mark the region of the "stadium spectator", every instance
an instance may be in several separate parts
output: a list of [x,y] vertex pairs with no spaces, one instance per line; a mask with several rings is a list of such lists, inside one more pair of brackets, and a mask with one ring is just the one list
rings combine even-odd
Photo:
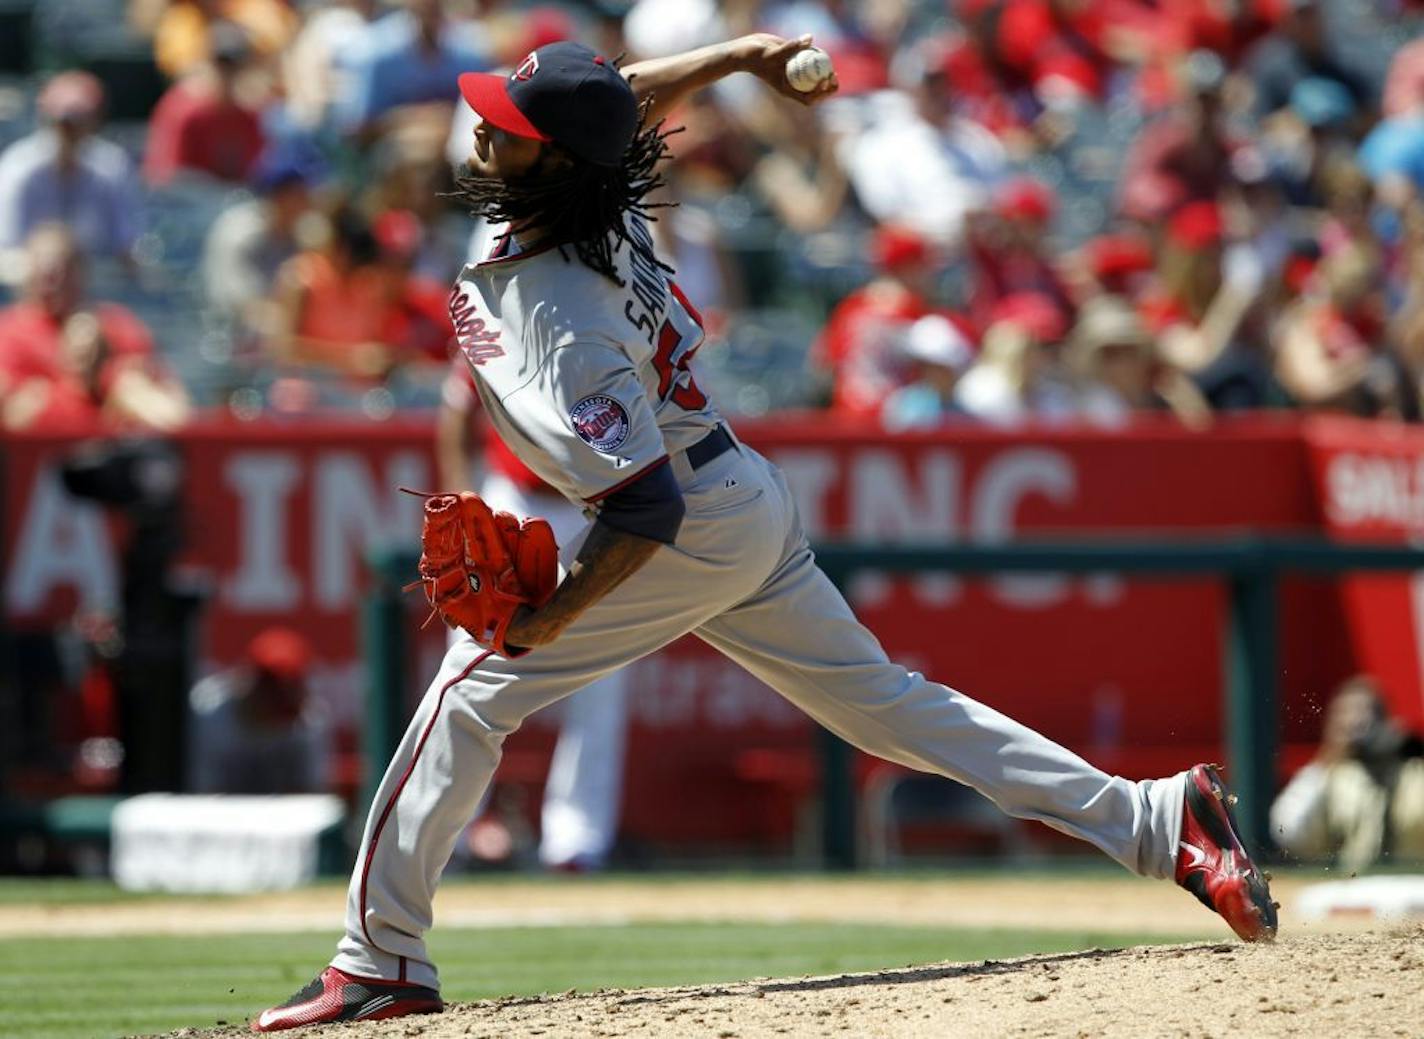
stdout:
[[330,762],[329,727],[321,707],[308,688],[312,652],[305,638],[289,628],[273,627],[261,631],[249,644],[243,662],[197,682],[189,697],[188,791],[197,794],[271,795],[327,792]]
[[934,59],[945,82],[954,86],[942,93],[946,113],[962,116],[982,126],[994,134],[1012,155],[1019,157],[1037,148],[1030,131],[1030,114],[1022,100],[1004,80],[1002,69],[990,59],[973,29],[982,23],[980,19],[972,17],[962,23],[968,32],[950,34],[927,42],[923,47],[931,47],[938,51]]
[[1424,91],[1409,96],[1393,111],[1373,127],[1360,144],[1357,156],[1360,165],[1397,209],[1411,198],[1424,195]]
[[910,324],[932,312],[932,284],[936,266],[931,246],[924,238],[907,229],[885,225],[876,230],[871,247],[878,276],[837,304],[812,348],[812,359],[832,376],[832,410],[843,415],[878,415],[888,394],[905,383],[912,373],[900,348]]
[[141,231],[141,208],[134,186],[132,165],[122,148],[96,135],[105,103],[103,85],[88,72],[65,71],[52,78],[40,92],[35,103],[42,125],[34,132],[10,145],[0,156],[0,249],[18,249],[41,224],[58,222],[68,227],[83,252],[90,256],[128,258]]
[[1386,258],[1371,219],[1375,203],[1375,194],[1372,182],[1350,156],[1338,152],[1317,173],[1318,191],[1324,206],[1316,236],[1323,255],[1328,256],[1352,248],[1361,250],[1382,266]]
[[243,73],[252,54],[245,32],[232,24],[220,23],[211,27],[212,57],[175,84],[162,96],[152,115],[144,172],[151,185],[164,186],[181,174],[199,174],[229,183],[245,181],[262,151],[264,140],[260,113],[252,101],[242,95]]
[[1397,310],[1392,314],[1387,332],[1391,360],[1396,364],[1400,385],[1399,397],[1400,419],[1416,422],[1424,418],[1424,208],[1416,203],[1409,206],[1403,215],[1395,272],[1396,290],[1400,300]]
[[1132,91],[1143,114],[1150,117],[1179,103],[1185,91],[1176,71],[1184,57],[1195,51],[1215,53],[1229,69],[1237,69],[1249,49],[1272,28],[1273,23],[1261,0],[1225,4],[1212,0],[1174,0],[1169,4],[1141,4],[1130,1],[1123,5],[1113,4],[1108,38],[1114,40],[1113,53],[1119,60],[1139,68]]
[[349,46],[351,40],[363,38],[368,26],[381,13],[378,0],[326,0],[307,15],[295,39],[282,55],[282,79],[286,114],[295,126],[311,130],[326,126],[331,122],[338,99],[349,96],[352,91]]
[[1210,407],[1195,386],[1178,372],[1155,361],[1152,339],[1137,312],[1128,301],[1104,295],[1087,303],[1082,309],[1066,345],[1067,367],[1078,377],[1080,388],[1078,405],[1084,419],[1106,425],[1120,425],[1136,413],[1169,412],[1189,425],[1201,426],[1210,420]]
[[1130,231],[1116,231],[1096,236],[1083,244],[1064,267],[1063,275],[1073,294],[1075,301],[1081,304],[1101,295],[1119,295],[1134,300],[1144,291],[1156,263],[1151,245],[1146,236]]
[[1424,101],[1424,37],[1419,37],[1407,43],[1398,50],[1391,61],[1384,86],[1380,114],[1386,119],[1416,111]]
[[995,56],[1020,81],[1030,84],[1039,103],[1046,108],[1061,108],[1083,100],[1102,99],[1114,62],[1104,47],[1111,20],[1103,4],[1080,0],[1004,0],[998,13]]
[[[484,33],[489,62],[496,67],[516,67],[528,53],[548,44],[578,38],[580,26],[571,12],[565,7],[536,3],[530,6],[511,6],[485,5],[480,18],[480,26]],[[593,4],[593,10],[584,12],[595,17],[606,17],[617,9]],[[627,49],[620,42],[618,46],[597,49],[606,54],[621,54]]]
[[205,243],[202,271],[206,300],[214,312],[235,326],[261,336],[274,325],[270,302],[280,267],[300,251],[298,231],[302,218],[312,211],[311,187],[316,172],[312,164],[295,155],[278,152],[263,156],[251,181],[257,197],[238,203],[223,212],[211,228]]
[[217,25],[224,23],[240,26],[259,56],[270,58],[280,53],[291,40],[299,25],[299,17],[284,0],[136,0],[131,9],[131,20],[152,32],[155,62],[165,74],[176,80],[196,70],[217,56],[221,43]]
[[[1223,252],[1223,263],[1239,277],[1248,268],[1260,276],[1263,293],[1273,293],[1247,314],[1246,325],[1252,325],[1264,312],[1277,310],[1280,291],[1285,287],[1282,280],[1294,243],[1311,238],[1313,217],[1304,218],[1299,209],[1291,205],[1282,182],[1271,168],[1262,148],[1256,144],[1240,147],[1232,155],[1233,187],[1221,197],[1222,224],[1229,232],[1233,244]],[[1331,161],[1339,160],[1338,153]]]
[[760,134],[780,137],[784,119],[773,115],[761,101],[732,111],[704,96],[687,99],[674,118],[680,129],[670,144],[678,159],[664,168],[665,191],[659,194],[662,201],[676,200],[678,205],[660,212],[651,229],[658,248],[677,270],[678,283],[690,300],[694,298],[708,328],[722,328],[728,311],[739,308],[746,297],[743,277],[725,250],[725,233],[717,216],[717,208],[744,183],[756,156],[745,134],[737,130],[737,120],[760,128]]
[[1066,328],[1055,301],[1039,295],[1024,294],[1005,298],[998,304],[983,335],[981,352],[974,366],[959,380],[955,393],[956,405],[973,418],[992,425],[1011,426],[1034,420],[1065,422],[1078,412],[1075,394],[1061,363],[1059,351]]
[[372,153],[370,166],[371,186],[362,199],[363,210],[376,215],[396,209],[413,215],[419,220],[421,233],[418,251],[413,262],[413,269],[419,276],[444,283],[463,265],[469,226],[462,214],[455,214],[452,227],[452,211],[444,195],[451,187],[450,170],[442,155],[443,137],[398,131],[385,137]]
[[1286,107],[1297,83],[1312,76],[1332,81],[1348,92],[1358,108],[1372,104],[1374,91],[1366,75],[1350,66],[1339,54],[1327,28],[1321,0],[1283,0],[1283,9],[1275,28],[1257,43],[1246,59],[1245,70],[1254,89],[1255,110],[1258,116],[1265,117]]
[[22,300],[0,311],[0,425],[7,429],[36,429],[99,422],[121,429],[173,430],[185,421],[190,411],[183,385],[169,374],[157,356],[148,330],[132,312],[114,303],[90,303],[85,299],[84,260],[73,235],[61,225],[43,225],[32,233],[26,245],[26,278]]
[[343,129],[368,142],[379,136],[395,121],[404,118],[431,118],[448,126],[451,106],[458,96],[457,77],[461,73],[489,68],[488,46],[478,25],[446,15],[444,0],[405,0],[404,9],[390,13],[368,25],[352,46],[346,94],[337,100],[338,120]]
[[1073,319],[1074,307],[1068,286],[1049,257],[1048,233],[1058,202],[1052,191],[1032,177],[1019,177],[1004,184],[995,193],[990,211],[970,219],[967,251],[975,272],[974,287],[969,303],[970,317],[983,328],[1002,300],[1015,295],[1036,294],[1054,302],[1065,325]]
[[1147,128],[1133,143],[1119,182],[1119,208],[1123,215],[1152,228],[1183,206],[1193,201],[1214,201],[1231,182],[1231,156],[1236,146],[1226,131],[1222,95],[1227,70],[1219,57],[1208,51],[1196,51],[1183,61],[1179,72],[1186,96],[1178,108]]
[[283,265],[277,276],[278,327],[269,347],[279,361],[319,367],[363,379],[382,378],[400,363],[425,359],[444,362],[452,332],[443,286],[412,276],[410,268],[420,246],[421,228],[414,215],[400,211],[387,212],[372,225],[350,206],[342,206],[326,224],[324,245],[301,252]]
[[627,6],[622,28],[631,54],[637,59],[660,57],[716,42],[733,35],[719,9],[722,5],[710,0],[636,0]]
[[1197,50],[1208,50],[1220,55],[1229,66],[1236,67],[1245,56],[1251,46],[1269,32],[1272,27],[1264,0],[1247,0],[1235,3],[1221,3],[1216,0],[1177,0],[1170,4],[1161,5],[1159,31],[1170,41],[1169,46],[1178,55]]
[[1356,146],[1349,129],[1357,112],[1348,92],[1336,82],[1319,78],[1306,78],[1294,86],[1289,107],[1277,114],[1265,128],[1261,141],[1273,179],[1282,189],[1290,205],[1305,208],[1320,208],[1323,203],[1321,179],[1324,170],[1336,162],[1353,156]]
[[1272,833],[1283,850],[1304,859],[1333,859],[1345,871],[1363,870],[1385,858],[1417,859],[1424,856],[1424,744],[1390,717],[1378,684],[1370,676],[1358,675],[1340,685],[1326,708],[1321,741],[1314,759],[1294,775],[1270,808]]
[[903,353],[917,369],[912,381],[892,392],[886,400],[881,412],[882,423],[891,431],[916,428],[929,428],[966,416],[954,395],[960,378],[974,360],[975,348],[963,328],[944,314],[931,314],[917,320],[909,329],[903,344]]
[[1349,246],[1323,258],[1312,280],[1311,289],[1290,303],[1280,316],[1275,333],[1276,377],[1298,406],[1311,409],[1340,410],[1371,416],[1395,406],[1397,389],[1392,369],[1381,361],[1384,330],[1380,267],[1374,257],[1362,248]]
[[1269,398],[1270,366],[1265,344],[1242,334],[1260,289],[1261,271],[1246,263],[1232,268],[1237,280],[1225,279],[1226,230],[1222,210],[1216,203],[1200,201],[1181,208],[1168,223],[1159,255],[1156,280],[1139,300],[1139,308],[1150,332],[1158,338],[1158,357],[1168,365],[1196,379],[1215,409],[1263,406]]
[[941,50],[926,46],[916,50],[896,65],[895,76],[904,89],[877,92],[865,98],[860,127],[844,136],[838,152],[858,201],[875,221],[913,227],[941,245],[954,245],[962,237],[967,216],[988,203],[993,187],[1005,176],[1007,158],[1002,144],[991,132],[968,117],[954,112],[944,101],[952,87],[945,74]]
[[1046,112],[1066,113],[1078,105],[1101,97],[1113,61],[1102,47],[1110,19],[1105,19],[1099,5],[1073,0],[957,0],[956,14],[972,45],[972,52],[957,47],[951,60],[958,71],[981,74],[968,77],[976,95],[997,94],[1009,99],[1018,127],[1031,129]]
[[836,157],[837,140],[816,115],[785,114],[779,106],[767,105],[768,115],[778,116],[767,132],[757,132],[766,148],[749,173],[749,183],[767,204],[778,221],[797,234],[812,234],[828,228],[844,213],[849,192],[849,183]]

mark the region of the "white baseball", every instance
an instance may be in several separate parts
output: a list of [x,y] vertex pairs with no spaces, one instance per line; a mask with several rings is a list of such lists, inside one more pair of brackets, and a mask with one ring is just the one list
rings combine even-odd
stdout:
[[789,58],[786,67],[787,80],[794,89],[800,92],[811,92],[832,76],[833,68],[829,54],[819,48],[811,47],[797,52]]

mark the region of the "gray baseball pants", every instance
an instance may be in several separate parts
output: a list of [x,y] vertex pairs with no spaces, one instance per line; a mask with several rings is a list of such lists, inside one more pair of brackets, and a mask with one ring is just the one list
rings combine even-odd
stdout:
[[[346,930],[332,964],[349,973],[439,986],[423,937],[432,924],[432,901],[442,870],[497,767],[503,741],[529,715],[690,631],[721,651],[839,736],[870,754],[968,784],[1015,817],[1034,819],[1092,843],[1134,873],[1161,877],[1171,875],[1182,821],[1185,775],[1141,783],[1107,775],[1066,749],[971,698],[890,662],[872,634],[859,623],[837,589],[814,563],[786,481],[774,465],[743,445],[692,471],[680,454],[672,460],[688,508],[676,545],[660,549],[644,567],[577,620],[556,642],[510,662],[463,638],[450,648],[391,762],[370,811],[349,891]],[[566,562],[578,551],[574,542],[562,548]]]
[[[575,863],[602,864],[615,842],[621,799],[627,726],[628,672],[616,669],[570,696],[555,709],[561,712],[559,734],[547,772],[540,826],[539,860],[544,866],[557,867]],[[587,523],[580,510],[556,494],[533,494],[516,485],[502,474],[493,471],[480,483],[480,495],[492,509],[506,511],[520,517],[541,516],[548,521],[560,545],[579,539]]]

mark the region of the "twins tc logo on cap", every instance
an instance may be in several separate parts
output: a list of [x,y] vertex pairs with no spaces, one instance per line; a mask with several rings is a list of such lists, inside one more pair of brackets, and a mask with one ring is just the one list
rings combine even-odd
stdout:
[[639,122],[639,104],[630,84],[613,63],[581,44],[565,41],[543,46],[525,56],[512,73],[461,73],[457,80],[462,97],[487,124],[519,137],[557,142],[580,160],[602,167],[620,167],[635,136]]
[[612,397],[604,395],[591,395],[580,400],[572,409],[570,415],[572,426],[577,435],[596,450],[605,453],[613,452],[625,442],[630,432],[631,425],[628,413],[621,403]]

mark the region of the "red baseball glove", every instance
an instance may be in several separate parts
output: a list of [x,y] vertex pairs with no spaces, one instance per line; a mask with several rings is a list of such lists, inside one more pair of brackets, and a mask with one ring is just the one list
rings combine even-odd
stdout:
[[509,622],[520,606],[538,607],[547,602],[557,585],[558,549],[549,523],[537,517],[521,521],[507,512],[494,513],[479,496],[471,492],[431,496],[425,503],[419,575],[427,600],[448,626],[466,629],[479,644],[509,658],[528,651],[508,648],[503,641]]

